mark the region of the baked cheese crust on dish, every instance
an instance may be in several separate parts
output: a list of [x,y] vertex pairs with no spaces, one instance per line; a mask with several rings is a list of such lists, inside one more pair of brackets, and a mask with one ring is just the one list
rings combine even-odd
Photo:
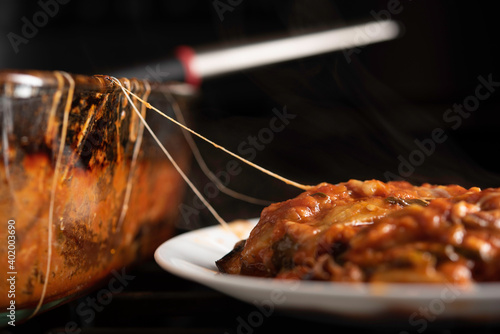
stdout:
[[356,282],[450,282],[465,283],[475,281],[500,281],[500,189],[463,188],[457,185],[442,186],[426,184],[414,186],[407,182],[399,181],[391,182],[350,180],[336,185],[322,183],[292,199],[271,205],[263,210],[259,222],[251,232],[248,239],[238,242],[234,249],[215,263],[222,273],[287,279]]

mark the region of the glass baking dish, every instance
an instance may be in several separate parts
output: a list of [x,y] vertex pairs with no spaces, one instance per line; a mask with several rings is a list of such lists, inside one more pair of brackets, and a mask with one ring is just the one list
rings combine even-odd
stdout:
[[[40,306],[43,310],[78,296],[101,282],[113,272],[151,255],[158,245],[170,237],[173,233],[185,187],[184,182],[146,130],[119,86],[106,76],[70,75],[62,72],[20,71],[0,70],[0,123],[1,135],[0,158],[0,232],[0,257],[2,273],[15,284],[0,284],[0,306],[4,311],[14,303],[16,320],[28,317]],[[175,107],[185,112],[196,93],[191,86],[178,83],[157,83],[137,80],[120,79],[121,83],[159,109],[173,117]],[[187,170],[190,160],[190,152],[180,129],[133,98],[134,103],[183,170]],[[9,321],[8,311],[1,315],[0,325]]]

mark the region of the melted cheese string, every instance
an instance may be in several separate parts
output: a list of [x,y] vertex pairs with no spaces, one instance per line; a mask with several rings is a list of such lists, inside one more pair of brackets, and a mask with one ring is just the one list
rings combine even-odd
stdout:
[[50,196],[48,223],[47,228],[48,228],[47,243],[47,262],[41,296],[39,301],[35,309],[29,318],[33,317],[38,313],[42,306],[44,301],[50,276],[52,256],[53,223],[54,215],[55,197],[57,188],[59,173],[65,145],[70,111],[75,88],[75,83],[72,77],[68,73],[62,72],[54,72],[59,84],[58,88],[58,92],[62,90],[64,81],[64,77],[69,81],[69,87],[66,102],[64,109],[63,121],[62,125],[59,149],[55,165]]
[[[234,198],[254,204],[258,205],[269,206],[273,202],[253,197],[238,192],[224,185],[220,180],[210,169],[205,162],[193,138],[188,131],[183,131],[184,137],[190,147],[194,157],[203,173],[213,182],[220,191]],[[176,100],[169,92],[165,92],[164,95],[167,100],[171,105],[176,117],[182,124],[186,124],[183,114]]]
[[[142,143],[144,126],[142,122],[138,125],[139,127],[136,142],[134,148],[129,174],[128,176],[126,189],[122,208],[116,229],[118,231],[120,231],[129,207],[129,203],[131,196],[133,181],[134,172],[137,164],[138,157]],[[151,92],[151,88],[148,82],[145,82],[146,89],[143,98],[147,100]],[[141,113],[144,117],[146,114],[146,108],[144,103],[141,108]]]

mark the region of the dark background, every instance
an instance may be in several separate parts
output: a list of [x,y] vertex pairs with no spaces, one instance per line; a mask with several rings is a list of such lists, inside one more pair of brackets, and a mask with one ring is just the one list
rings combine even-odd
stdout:
[[[399,156],[406,158],[417,148],[413,140],[429,139],[434,128],[442,127],[449,139],[436,147],[436,151],[406,179],[413,183],[457,183],[465,186],[500,187],[498,160],[499,92],[494,92],[456,131],[443,121],[445,111],[475,92],[479,76],[500,81],[497,7],[493,1],[463,1],[401,0],[402,12],[391,17],[401,23],[406,32],[398,40],[365,47],[348,62],[342,52],[288,62],[206,81],[201,85],[198,98],[192,106],[193,126],[201,133],[235,152],[238,145],[269,125],[275,108],[297,115],[283,131],[275,134],[274,140],[258,153],[253,161],[288,178],[307,184],[342,182],[352,178],[387,180],[386,173],[398,174]],[[170,55],[175,47],[182,44],[195,46],[243,43],[267,35],[286,35],[350,24],[374,19],[370,12],[378,13],[387,9],[388,1],[317,0],[274,1],[270,0],[244,0],[220,20],[212,1],[178,0],[173,1],[91,0],[71,0],[32,38],[15,53],[7,37],[10,32],[20,34],[24,16],[30,20],[40,8],[36,1],[0,0],[0,68],[59,70],[85,74],[112,74],[117,70],[144,63],[154,64]],[[100,333],[98,326],[146,326],[164,328],[158,331],[171,333],[166,328],[194,328],[192,333],[202,333],[197,328],[218,326],[235,329],[237,316],[244,316],[253,311],[251,306],[172,276],[150,263],[136,270],[137,279],[128,291],[115,297],[116,301],[99,314],[88,333]],[[231,179],[230,187],[243,193],[273,201],[280,201],[296,195],[300,191],[248,167],[243,167],[242,173]],[[19,332],[40,332],[78,318],[75,314],[76,301],[51,311],[18,328]],[[209,200],[225,219],[256,217],[263,208],[221,194]],[[292,330],[298,325],[310,326],[314,332],[331,333],[332,329],[322,323],[303,322],[276,314],[266,321],[261,333]],[[221,171],[232,158],[198,141],[202,153],[213,171]],[[179,232],[216,223],[207,210],[201,210],[200,214],[180,218]],[[209,180],[193,165],[191,176],[201,190]],[[191,207],[195,195],[188,190],[184,202]],[[457,327],[443,327],[435,333],[455,333]],[[350,326],[334,328],[336,333],[356,331]],[[401,328],[378,329],[382,332],[400,333]]]
[[[457,183],[465,186],[496,187],[500,185],[499,170],[495,159],[498,121],[498,93],[493,93],[456,131],[443,121],[445,111],[474,93],[480,75],[500,81],[498,25],[493,2],[422,1],[401,0],[401,13],[391,16],[405,27],[403,36],[397,40],[365,47],[348,61],[342,52],[288,62],[205,81],[200,88],[200,97],[192,107],[196,129],[213,140],[236,152],[239,144],[269,125],[273,107],[298,116],[262,150],[253,161],[284,176],[306,184],[343,182],[351,178],[388,180],[386,172],[398,175],[399,156],[406,158],[417,148],[413,140],[430,138],[433,129],[440,127],[446,131],[447,140],[405,179],[413,183]],[[1,12],[0,67],[58,70],[87,74],[108,73],[131,66],[146,63],[156,64],[159,60],[169,57],[177,45],[199,46],[244,43],[268,35],[287,35],[372,20],[388,8],[388,1],[349,1],[345,0],[243,1],[224,13],[222,22],[212,1],[153,1],[73,0],[59,8],[58,13],[26,44],[21,44],[16,55],[6,36],[10,32],[21,33],[23,15],[30,19],[40,8],[36,1],[2,1]],[[243,193],[278,202],[297,194],[297,190],[248,167],[243,167],[243,173],[231,179],[229,186]],[[224,195],[219,195],[210,200],[226,219],[257,216],[262,207],[241,203]],[[198,144],[213,172],[223,171],[230,157],[203,143]],[[189,228],[215,222],[203,211],[201,215],[180,222]],[[202,190],[208,180],[194,167],[192,177]],[[187,192],[186,203],[191,205],[194,194]]]

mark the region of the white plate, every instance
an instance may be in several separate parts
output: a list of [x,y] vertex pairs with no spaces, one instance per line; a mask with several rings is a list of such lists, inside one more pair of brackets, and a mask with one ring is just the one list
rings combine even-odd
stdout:
[[[486,283],[460,288],[452,285],[345,283],[339,283],[308,281],[290,281],[229,275],[218,273],[215,262],[231,250],[239,238],[232,233],[219,226],[214,226],[185,233],[175,237],[162,244],[155,252],[155,258],[158,264],[166,270],[176,275],[205,285],[239,299],[256,305],[259,310],[265,314],[277,309],[297,311],[311,313],[368,318],[380,318],[387,314],[392,319],[398,317],[416,325],[428,321],[456,318],[463,320],[500,320],[500,283]],[[256,224],[256,220],[230,224],[240,238],[246,238],[252,227]]]

